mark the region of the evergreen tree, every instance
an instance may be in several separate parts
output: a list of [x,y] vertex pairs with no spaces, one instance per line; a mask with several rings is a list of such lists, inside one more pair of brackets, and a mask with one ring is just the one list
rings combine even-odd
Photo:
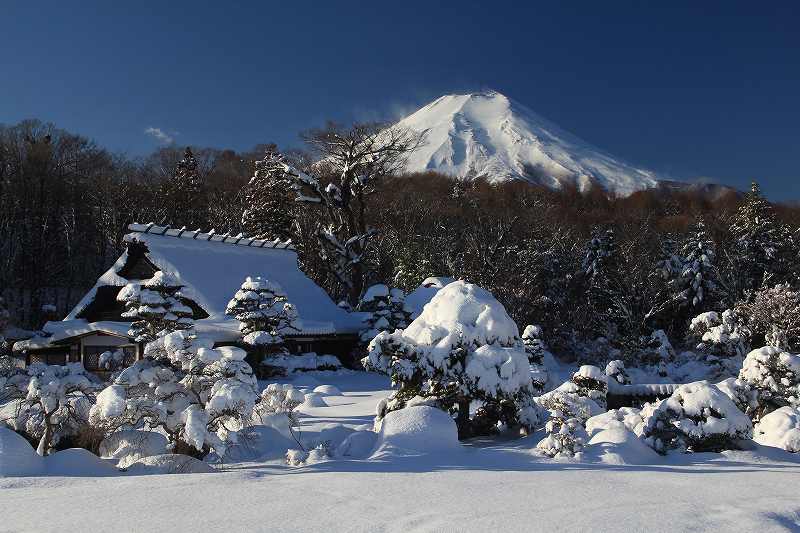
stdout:
[[792,236],[786,226],[777,219],[773,206],[763,197],[758,183],[753,182],[751,190],[746,196],[744,203],[738,210],[733,220],[730,230],[735,240],[733,250],[737,296],[749,294],[765,285],[772,285],[790,281],[790,263],[796,255]]
[[393,332],[398,329],[404,329],[410,324],[412,312],[405,304],[405,295],[402,290],[395,288],[390,288],[382,284],[378,284],[370,287],[363,296],[358,307],[359,311],[370,313],[364,322],[365,326],[360,333],[361,342],[365,348],[381,331]]
[[254,238],[272,240],[278,239],[284,241],[292,238],[294,219],[294,202],[292,196],[292,180],[288,173],[289,168],[282,155],[268,150],[263,160],[256,161],[256,171],[246,187],[245,200],[245,210],[242,216],[242,227],[248,235]]
[[191,148],[186,147],[183,159],[177,165],[173,176],[165,185],[163,196],[167,202],[165,211],[167,220],[165,222],[175,227],[183,226],[191,229],[204,227],[207,222],[206,210],[207,202],[205,187],[198,173],[198,165]]
[[582,265],[585,278],[585,294],[588,314],[587,321],[587,326],[591,334],[611,339],[616,336],[617,331],[629,316],[629,312],[619,278],[619,257],[615,242],[615,236],[613,230],[609,229],[604,232],[596,230],[588,244]]
[[283,335],[300,329],[296,309],[288,300],[287,296],[280,286],[260,277],[248,277],[227,305],[226,314],[240,321],[240,330],[243,335],[243,342],[256,349],[260,357],[271,357],[288,354]]
[[117,300],[125,304],[126,310],[121,316],[133,319],[129,333],[137,342],[145,342],[149,343],[169,333],[180,330],[186,330],[193,327],[193,311],[190,300],[181,293],[182,286],[173,276],[162,271],[157,271],[150,280],[129,283],[118,293]]
[[681,292],[679,294],[679,308],[690,310],[690,316],[715,308],[725,294],[719,284],[717,270],[714,264],[715,255],[713,242],[708,238],[703,221],[698,221],[684,246],[683,268],[680,277]]

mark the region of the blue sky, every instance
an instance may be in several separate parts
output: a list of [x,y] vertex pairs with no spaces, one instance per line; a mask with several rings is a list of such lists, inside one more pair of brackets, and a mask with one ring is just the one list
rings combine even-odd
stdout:
[[115,151],[144,155],[160,142],[145,130],[155,127],[178,143],[244,149],[262,141],[299,146],[298,132],[333,119],[340,121],[392,119],[446,93],[494,88],[601,148],[640,165],[684,179],[704,178],[741,187],[758,177],[770,198],[800,200],[800,2],[475,2],[463,1],[345,2],[34,2],[6,0],[0,14],[0,123],[35,117],[82,134]]

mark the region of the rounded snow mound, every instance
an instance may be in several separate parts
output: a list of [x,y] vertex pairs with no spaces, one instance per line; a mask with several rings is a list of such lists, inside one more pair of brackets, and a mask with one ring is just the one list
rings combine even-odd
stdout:
[[659,455],[631,431],[620,422],[619,425],[598,431],[589,441],[586,454],[601,462],[609,464],[632,464],[641,465],[654,463],[659,461]]
[[127,470],[129,473],[137,475],[162,474],[215,473],[214,468],[207,464],[197,459],[185,455],[177,454],[163,454],[154,456],[146,457],[140,459],[131,465]]
[[0,477],[9,476],[36,476],[43,474],[44,464],[43,459],[38,455],[26,439],[13,431],[4,427],[0,427]]
[[460,280],[449,284],[440,290],[424,308],[422,312],[402,333],[403,337],[420,345],[450,347],[461,340],[469,344],[483,345],[498,342],[504,345],[511,345],[519,342],[519,333],[516,323],[510,318],[505,309],[494,297],[491,293],[475,285]]
[[330,385],[320,385],[313,389],[313,392],[322,396],[341,396],[342,394],[340,390],[336,386]]
[[48,475],[59,476],[71,476],[92,477],[116,475],[118,472],[116,468],[107,462],[88,451],[81,448],[72,448],[56,452],[44,458],[44,463]]
[[756,426],[754,430],[754,440],[760,444],[767,446],[777,447],[795,453],[800,452],[800,411],[796,408],[786,406],[778,409],[763,417]]
[[355,431],[346,437],[336,449],[336,457],[349,458],[365,458],[374,450],[378,435],[372,431]]
[[382,421],[376,444],[375,456],[390,449],[421,453],[455,451],[460,448],[456,424],[448,414],[441,410],[430,406],[413,406],[388,413]]
[[305,395],[305,401],[299,406],[302,408],[308,408],[327,407],[328,405],[321,394],[314,392]]
[[99,450],[101,458],[116,459],[118,468],[125,468],[139,459],[150,456],[166,454],[168,441],[164,435],[152,431],[130,430],[124,430],[112,434],[100,443]]

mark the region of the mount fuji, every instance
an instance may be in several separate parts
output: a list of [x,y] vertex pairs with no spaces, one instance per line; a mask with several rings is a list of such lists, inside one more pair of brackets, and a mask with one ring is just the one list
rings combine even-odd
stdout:
[[597,185],[612,193],[627,195],[635,191],[659,186],[660,177],[653,172],[633,165],[609,154],[560,128],[521,104],[495,91],[485,91],[476,93],[445,95],[399,121],[396,126],[424,134],[424,145],[410,155],[405,169],[409,172],[435,171],[465,179],[484,177],[491,182],[522,180],[556,189],[572,184],[582,191]]

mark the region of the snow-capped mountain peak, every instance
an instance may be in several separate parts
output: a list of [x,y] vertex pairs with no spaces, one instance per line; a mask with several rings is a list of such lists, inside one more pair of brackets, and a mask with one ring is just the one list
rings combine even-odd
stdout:
[[634,166],[599,149],[560,128],[529,109],[496,91],[489,90],[475,93],[446,95],[441,97],[401,120],[397,126],[425,133],[425,144],[410,156],[407,167],[408,172],[432,170],[464,178],[483,176],[493,182],[520,179],[559,189],[566,183],[573,183],[583,191],[595,183],[612,192],[624,194],[656,186],[659,180],[654,173]]

